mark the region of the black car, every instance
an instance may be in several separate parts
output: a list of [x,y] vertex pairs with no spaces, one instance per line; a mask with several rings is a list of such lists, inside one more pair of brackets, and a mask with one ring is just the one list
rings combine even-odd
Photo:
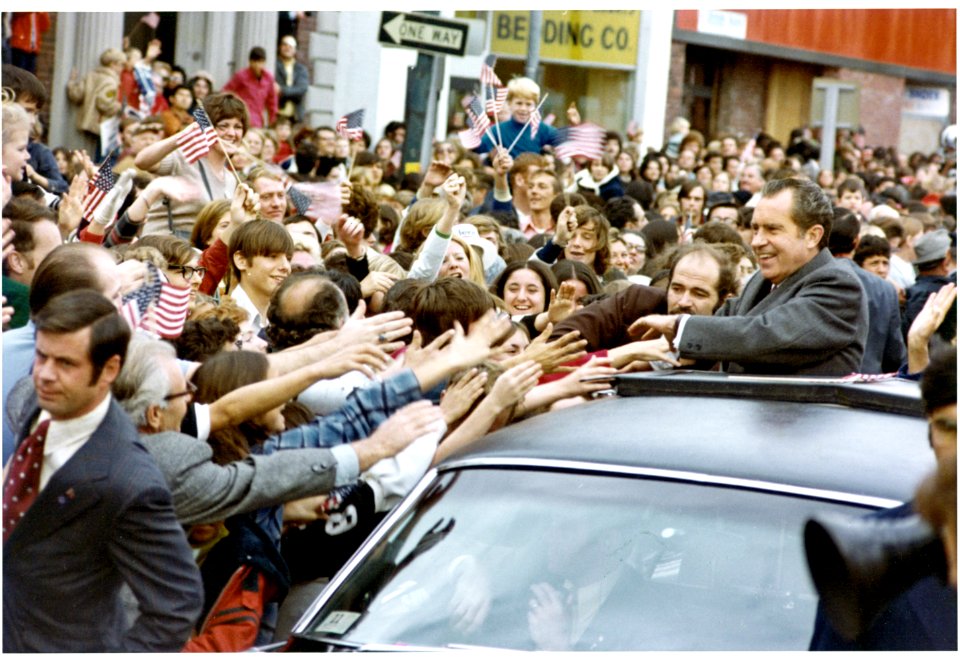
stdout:
[[331,581],[294,628],[285,650],[391,650],[475,647],[534,650],[803,650],[809,642],[817,600],[803,557],[802,527],[808,517],[828,510],[855,514],[900,505],[934,464],[916,385],[910,382],[847,383],[836,380],[745,377],[679,371],[620,377],[617,396],[537,416],[498,431],[432,469]]

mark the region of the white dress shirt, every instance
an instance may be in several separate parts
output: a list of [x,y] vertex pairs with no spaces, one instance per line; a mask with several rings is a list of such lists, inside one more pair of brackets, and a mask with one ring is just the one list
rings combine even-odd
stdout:
[[[44,454],[40,477],[39,491],[42,491],[56,471],[69,461],[78,450],[83,447],[106,416],[112,398],[109,392],[100,404],[90,412],[81,417],[62,421],[51,420],[44,445]],[[31,431],[31,433],[41,421],[51,418],[47,411],[42,411]]]
[[248,318],[247,322],[242,328],[243,330],[250,329],[253,331],[254,335],[258,335],[261,329],[267,326],[268,322],[266,318],[262,316],[242,286],[238,286],[228,295],[235,301],[237,305],[248,313]]

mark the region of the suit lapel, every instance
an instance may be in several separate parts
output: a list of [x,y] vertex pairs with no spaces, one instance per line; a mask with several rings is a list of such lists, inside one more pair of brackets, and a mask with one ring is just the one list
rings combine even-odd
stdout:
[[[120,408],[112,401],[107,415],[88,440],[51,478],[8,540],[6,549],[11,550],[19,540],[39,541],[67,524],[77,516],[100,502],[98,483],[109,477],[117,424],[116,414]],[[32,420],[36,413],[29,415]]]
[[736,313],[738,315],[745,315],[752,312],[755,307],[764,301],[770,289],[770,282],[767,280],[758,271],[747,283],[740,298]]
[[784,280],[772,291],[770,282],[762,277],[759,272],[751,279],[744,291],[743,302],[740,308],[741,314],[756,315],[765,312],[769,307],[777,305],[786,296],[790,296],[794,290],[801,286],[806,277],[813,271],[827,264],[833,258],[827,249],[822,249],[817,255],[798,270]]

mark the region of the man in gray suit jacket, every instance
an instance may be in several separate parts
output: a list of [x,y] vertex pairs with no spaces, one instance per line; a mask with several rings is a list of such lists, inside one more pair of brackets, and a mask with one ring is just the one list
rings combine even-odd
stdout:
[[[203,589],[189,546],[174,513],[170,492],[156,464],[139,440],[135,428],[110,395],[110,387],[119,372],[129,339],[129,329],[111,302],[90,289],[66,293],[50,300],[34,318],[37,330],[33,378],[39,404],[18,429],[18,448],[9,465],[4,485],[3,648],[5,652],[171,652],[182,649],[199,614]],[[124,583],[131,589],[140,610],[139,619],[128,629],[119,594]]]
[[304,448],[279,451],[270,455],[252,455],[241,461],[219,466],[212,461],[212,449],[208,443],[177,431],[190,403],[191,391],[178,365],[173,347],[167,343],[136,337],[131,344],[128,361],[114,385],[114,390],[121,404],[139,428],[142,441],[158,463],[170,486],[178,519],[185,525],[218,521],[233,515],[328,492],[336,486],[350,483],[379,460],[394,456],[418,437],[427,433],[432,425],[442,421],[442,411],[426,402],[409,404],[392,416],[367,439],[329,448]]
[[629,331],[638,334],[651,327],[670,339],[682,358],[722,360],[728,372],[785,375],[789,374],[842,376],[860,370],[868,328],[867,304],[862,286],[854,273],[836,263],[827,248],[833,215],[832,204],[816,183],[795,177],[766,182],[752,219],[754,235],[751,245],[758,259],[760,272],[748,281],[740,297],[728,300],[714,316],[666,315],[647,316],[636,321]]

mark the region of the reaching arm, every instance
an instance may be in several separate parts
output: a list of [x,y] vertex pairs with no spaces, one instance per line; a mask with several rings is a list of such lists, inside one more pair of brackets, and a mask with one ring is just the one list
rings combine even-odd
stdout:
[[338,350],[322,360],[304,365],[283,375],[245,386],[230,392],[217,400],[210,405],[210,418],[211,432],[226,427],[238,425],[245,420],[254,418],[292,399],[317,380],[337,377],[349,371],[358,370],[370,376],[386,367],[390,357],[381,349],[373,345],[360,343]]
[[416,199],[426,199],[431,197],[436,187],[440,186],[451,175],[452,171],[450,167],[442,162],[433,160],[430,164],[417,193]]
[[463,329],[457,324],[456,328],[446,332],[421,351],[414,346],[414,353],[409,356],[406,362],[420,383],[421,390],[428,391],[454,373],[478,364],[487,359],[494,352],[492,347],[510,328],[509,317],[498,318],[495,312],[491,309],[479,320],[472,324],[469,335],[464,335]]
[[350,444],[357,454],[360,471],[364,472],[376,463],[399,453],[417,438],[424,435],[443,421],[442,411],[428,400],[421,400],[407,405],[382,422],[368,439],[357,441]]
[[505,149],[500,147],[496,147],[492,161],[494,172],[494,200],[502,202],[508,202],[512,201],[512,196],[509,184],[508,174],[513,165],[513,159]]
[[460,208],[466,196],[466,185],[464,177],[452,173],[444,182],[441,195],[446,202],[446,207],[439,221],[434,226],[423,245],[419,255],[410,269],[409,278],[423,279],[430,282],[435,280],[440,270],[446,250],[450,241],[453,227],[459,215]]
[[[166,138],[146,147],[139,152],[135,159],[135,166],[139,169],[151,172],[155,172],[157,167],[166,156],[172,153],[178,148],[177,139],[179,135],[184,131]],[[190,129],[188,125],[184,130]]]
[[535,387],[524,397],[523,404],[525,411],[533,411],[550,405],[560,400],[610,389],[610,379],[601,380],[583,381],[590,378],[606,376],[612,376],[617,373],[616,368],[610,367],[611,360],[607,358],[600,358],[592,357],[587,363],[560,379]]
[[[326,358],[352,345],[361,344],[375,345],[387,352],[392,352],[401,347],[402,343],[395,342],[411,332],[412,319],[404,317],[402,310],[376,315],[370,318],[364,318],[365,304],[361,301],[350,320],[340,330],[318,334],[305,343],[282,351],[269,354],[268,359],[274,372],[284,374],[301,366],[307,361],[314,361]],[[384,341],[380,341],[380,336],[384,336]]]
[[499,376],[490,392],[460,426],[446,437],[439,446],[434,458],[434,465],[451,454],[484,436],[502,414],[516,405],[529,391],[533,389],[542,373],[540,366],[536,362],[528,361],[511,368]]

